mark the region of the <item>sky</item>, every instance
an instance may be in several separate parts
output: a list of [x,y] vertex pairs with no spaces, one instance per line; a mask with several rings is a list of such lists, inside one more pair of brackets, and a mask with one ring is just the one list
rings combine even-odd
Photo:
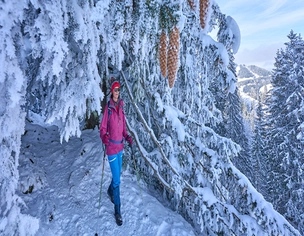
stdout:
[[273,69],[274,60],[277,50],[284,47],[284,43],[289,41],[287,36],[292,29],[294,33],[301,34],[303,39],[304,33],[304,0],[254,0],[235,0],[231,1],[223,0],[215,0],[218,4],[221,10],[221,12],[228,16],[229,14],[237,23],[241,32],[241,44],[238,52],[235,56],[235,61],[237,64],[256,65],[269,70]]

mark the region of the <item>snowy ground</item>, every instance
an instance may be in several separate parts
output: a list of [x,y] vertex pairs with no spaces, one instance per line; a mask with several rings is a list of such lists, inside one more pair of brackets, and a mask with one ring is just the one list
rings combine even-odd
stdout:
[[26,204],[22,209],[23,213],[31,215],[39,219],[40,225],[37,235],[97,235],[139,235],[152,236],[171,235],[195,235],[193,228],[178,214],[165,207],[154,197],[150,195],[142,182],[139,186],[135,177],[125,170],[122,175],[121,192],[123,225],[119,227],[115,224],[113,205],[108,198],[106,192],[111,176],[108,162],[105,163],[104,174],[104,181],[99,214],[98,216],[99,197],[102,167],[103,151],[99,136],[98,131],[88,130],[84,131],[81,138],[73,138],[67,143],[60,144],[58,131],[55,126],[45,127],[27,123],[25,134],[22,138],[22,144],[19,162],[19,169],[20,177],[18,193]]

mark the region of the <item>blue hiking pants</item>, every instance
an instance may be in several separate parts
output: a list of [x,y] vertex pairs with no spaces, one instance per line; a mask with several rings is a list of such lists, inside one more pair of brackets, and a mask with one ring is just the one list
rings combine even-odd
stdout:
[[118,153],[107,157],[110,165],[111,173],[112,171],[112,179],[109,189],[111,195],[114,196],[114,205],[120,205],[120,176],[122,165],[122,157],[123,151],[122,151]]

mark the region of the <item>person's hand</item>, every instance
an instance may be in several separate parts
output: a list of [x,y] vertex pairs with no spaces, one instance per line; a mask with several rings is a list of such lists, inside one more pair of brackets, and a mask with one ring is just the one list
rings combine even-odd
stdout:
[[109,136],[106,134],[105,134],[102,139],[102,142],[107,146],[109,143]]
[[129,144],[129,146],[132,146],[133,142],[133,140],[131,136],[129,134],[126,138],[126,140]]

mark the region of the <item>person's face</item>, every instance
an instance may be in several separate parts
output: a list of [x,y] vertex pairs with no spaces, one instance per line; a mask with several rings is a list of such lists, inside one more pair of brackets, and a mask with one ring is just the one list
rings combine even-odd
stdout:
[[119,87],[115,87],[113,91],[113,97],[114,101],[117,101],[120,93],[120,88]]

